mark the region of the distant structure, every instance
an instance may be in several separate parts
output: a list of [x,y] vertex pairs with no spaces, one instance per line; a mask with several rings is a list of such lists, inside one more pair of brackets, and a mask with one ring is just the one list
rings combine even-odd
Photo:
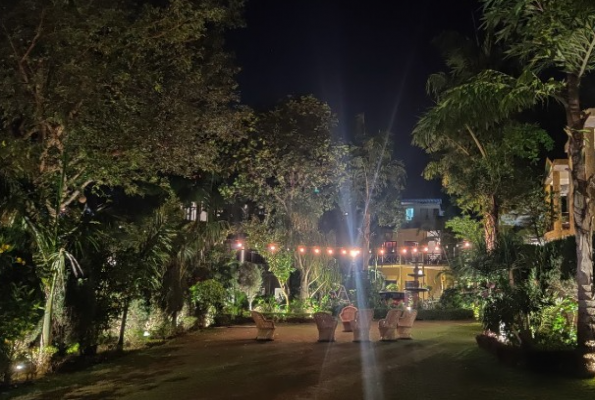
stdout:
[[402,228],[407,229],[414,228],[428,230],[434,230],[438,229],[438,222],[440,217],[443,217],[444,213],[441,208],[442,200],[435,198],[425,198],[421,199],[403,199],[401,203],[405,211],[405,220]]
[[[556,159],[552,161],[548,159],[546,162],[546,178],[544,182],[544,189],[547,195],[547,199],[550,210],[550,224],[545,235],[545,241],[551,241],[574,235],[575,231],[573,215],[573,200],[572,181],[570,169],[570,163],[568,159]],[[587,109],[585,114],[589,115],[585,122],[584,128],[586,132],[585,139],[589,146],[585,146],[585,166],[588,177],[595,176],[595,135],[595,108]],[[595,205],[591,204],[591,212],[595,212]]]
[[444,289],[452,284],[445,273],[448,268],[444,250],[440,243],[444,212],[442,208],[442,200],[437,198],[422,198],[418,199],[405,199],[401,201],[405,212],[405,220],[402,226],[396,231],[385,231],[382,246],[372,260],[386,278],[386,282],[396,284],[401,291],[416,291],[416,298],[438,298]]
[[547,197],[550,212],[549,225],[545,234],[545,240],[550,241],[559,239],[575,234],[572,211],[572,195],[570,179],[570,171],[568,159],[556,159],[552,161],[548,159],[546,161],[546,178],[544,182],[544,187]]

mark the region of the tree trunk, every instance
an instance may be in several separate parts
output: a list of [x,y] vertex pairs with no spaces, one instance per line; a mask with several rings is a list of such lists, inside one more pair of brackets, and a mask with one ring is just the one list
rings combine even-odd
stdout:
[[368,207],[366,207],[365,213],[363,217],[362,236],[362,270],[368,270],[370,257],[370,247],[371,225],[371,217],[370,212]]
[[496,245],[498,233],[499,205],[495,196],[491,196],[489,200],[489,205],[487,210],[484,214],[483,218],[484,222],[484,231],[486,248],[489,253],[494,250]]
[[309,299],[309,283],[308,275],[302,266],[301,270],[300,271],[300,283],[299,300],[303,302]]
[[569,138],[568,143],[568,151],[572,181],[573,209],[575,231],[577,260],[576,279],[578,287],[578,306],[577,339],[578,348],[582,356],[581,374],[592,376],[595,374],[595,297],[593,290],[592,232],[592,219],[590,190],[589,186],[593,177],[592,167],[587,165],[585,157],[585,149],[590,140],[586,140],[584,136],[582,115],[579,98],[579,88],[580,80],[578,76],[569,73],[567,77],[567,99],[566,112]]
[[120,329],[119,338],[116,349],[119,351],[123,351],[124,347],[124,337],[127,318],[129,307],[129,301],[126,301],[123,311],[121,325]]
[[172,316],[172,328],[173,332],[176,332],[178,327],[178,311],[173,311]]
[[52,324],[52,320],[53,306],[55,294],[56,286],[56,273],[52,277],[48,295],[47,296],[44,310],[42,328],[42,333],[40,343],[40,358],[42,355],[46,347],[51,345]]

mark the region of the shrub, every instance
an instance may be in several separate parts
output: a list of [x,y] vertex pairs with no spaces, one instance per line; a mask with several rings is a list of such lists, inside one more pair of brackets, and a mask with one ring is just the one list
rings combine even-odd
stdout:
[[208,326],[213,322],[215,316],[221,311],[225,304],[227,297],[227,292],[221,283],[213,279],[208,279],[210,280],[201,281],[190,287],[191,298],[196,308],[196,313],[199,318],[199,325]]
[[444,309],[422,310],[418,310],[417,319],[420,320],[466,320],[473,319],[474,315],[473,310],[462,308],[457,308],[455,309]]

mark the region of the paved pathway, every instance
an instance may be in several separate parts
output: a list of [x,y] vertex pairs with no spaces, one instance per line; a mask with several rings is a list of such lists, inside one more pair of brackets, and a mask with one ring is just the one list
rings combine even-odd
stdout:
[[379,342],[377,330],[373,325],[372,343],[352,344],[350,334],[337,331],[337,343],[316,343],[317,335],[314,324],[281,324],[274,342],[254,342],[255,327],[218,328],[183,336],[165,345],[134,354],[81,372],[57,375],[38,382],[24,394],[0,395],[0,400],[11,398],[22,400],[70,399],[181,400],[199,399],[288,400],[315,399],[321,400],[392,399],[475,399],[487,400],[536,399],[595,399],[595,381],[577,381],[550,376],[545,377],[519,369],[502,366],[475,345],[473,335],[479,328],[477,324],[429,322],[418,321],[414,327],[414,340],[389,343]]

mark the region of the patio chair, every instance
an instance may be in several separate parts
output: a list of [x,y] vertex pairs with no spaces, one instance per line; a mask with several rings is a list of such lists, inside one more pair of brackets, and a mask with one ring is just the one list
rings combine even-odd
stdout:
[[397,331],[399,339],[412,339],[411,334],[411,330],[417,315],[417,310],[413,310],[409,311],[404,311],[402,315],[399,319],[397,325]]
[[397,340],[396,330],[399,320],[403,314],[403,310],[390,309],[384,319],[379,320],[378,325],[380,336],[380,340],[385,341],[390,341]]
[[338,324],[338,320],[330,314],[322,312],[318,312],[314,314],[314,319],[316,323],[319,335],[318,342],[331,342],[335,341],[335,331]]
[[274,336],[275,326],[274,321],[268,320],[260,313],[255,311],[250,311],[257,328],[257,335],[256,340],[270,341],[274,340]]
[[369,341],[369,332],[371,324],[373,317],[373,309],[364,309],[362,310],[358,310],[354,319],[351,325],[353,330],[354,337],[353,341],[356,342]]
[[357,308],[353,306],[345,306],[341,311],[339,315],[343,325],[343,331],[346,332],[352,332],[352,326],[351,324],[354,319],[357,312]]

